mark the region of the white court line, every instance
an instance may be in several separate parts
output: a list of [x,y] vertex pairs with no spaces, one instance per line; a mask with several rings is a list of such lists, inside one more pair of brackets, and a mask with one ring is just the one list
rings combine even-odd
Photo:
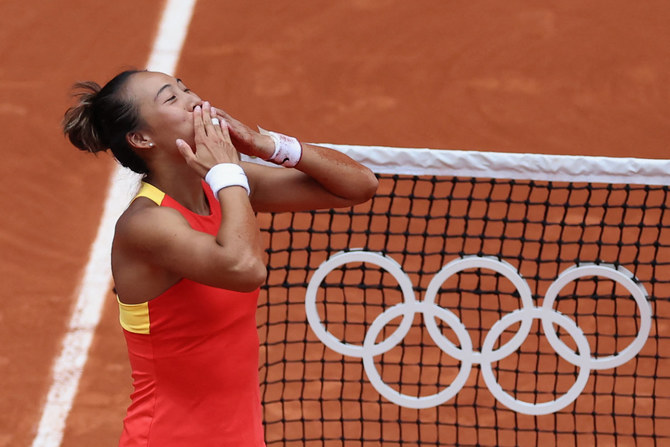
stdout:
[[[52,384],[48,393],[36,436],[31,447],[57,447],[61,445],[66,421],[78,388],[80,378],[87,359],[90,346],[102,312],[103,303],[111,287],[111,273],[109,257],[115,222],[130,201],[138,177],[129,173],[125,168],[117,167],[113,173],[97,235],[91,249],[89,260],[85,270],[76,304],[69,325],[68,331],[64,338],[60,355],[55,361],[52,372]],[[147,66],[148,70],[174,73],[191,19],[196,0],[168,0],[165,6],[158,31]]]

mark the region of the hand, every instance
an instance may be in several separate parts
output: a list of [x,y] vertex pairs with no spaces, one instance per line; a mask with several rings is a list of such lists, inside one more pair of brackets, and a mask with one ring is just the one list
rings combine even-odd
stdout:
[[267,135],[263,135],[247,126],[234,118],[221,109],[216,108],[212,108],[215,114],[227,122],[231,141],[240,153],[261,158],[261,159],[266,160],[270,158],[274,152],[274,143],[271,137]]
[[[204,178],[207,173],[214,165],[222,163],[239,163],[239,155],[231,140],[228,125],[225,119],[219,118],[209,104],[204,102],[202,109],[198,105],[194,110],[195,149],[191,148],[189,144],[180,139],[176,140],[177,147],[189,166]],[[212,123],[212,118],[218,118],[221,124],[217,125]]]

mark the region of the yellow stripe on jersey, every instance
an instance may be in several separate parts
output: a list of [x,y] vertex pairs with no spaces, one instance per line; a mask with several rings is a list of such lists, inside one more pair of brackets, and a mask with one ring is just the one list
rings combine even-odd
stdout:
[[[150,324],[148,302],[132,305],[123,303],[117,298],[119,306],[119,319],[122,327],[127,331],[140,334],[150,334]],[[142,197],[146,197],[160,206],[165,194],[154,186],[146,182],[142,182],[141,187],[135,198]]]
[[135,197],[145,197],[153,201],[158,205],[160,205],[165,195],[166,194],[154,186],[146,182],[142,182],[141,187],[139,191]]
[[129,332],[141,334],[150,334],[150,320],[149,315],[148,302],[137,304],[124,304],[116,297],[119,305],[120,321],[122,327]]

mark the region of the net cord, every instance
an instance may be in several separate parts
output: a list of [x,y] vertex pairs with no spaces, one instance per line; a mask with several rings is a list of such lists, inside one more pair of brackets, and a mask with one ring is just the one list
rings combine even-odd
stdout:
[[670,160],[572,155],[552,155],[542,154],[486,152],[458,150],[443,150],[423,148],[410,148],[314,143],[342,152],[380,174],[453,176],[464,177],[567,182],[578,182],[649,185],[670,185]]

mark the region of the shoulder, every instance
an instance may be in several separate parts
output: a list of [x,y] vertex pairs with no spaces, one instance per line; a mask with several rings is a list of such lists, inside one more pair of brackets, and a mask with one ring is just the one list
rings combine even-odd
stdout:
[[170,228],[181,228],[188,227],[188,223],[184,217],[175,209],[167,207],[162,207],[147,198],[140,197],[135,199],[121,216],[116,223],[114,241],[115,245],[125,245],[129,244],[133,245],[139,242],[159,239],[167,233],[169,234]]

